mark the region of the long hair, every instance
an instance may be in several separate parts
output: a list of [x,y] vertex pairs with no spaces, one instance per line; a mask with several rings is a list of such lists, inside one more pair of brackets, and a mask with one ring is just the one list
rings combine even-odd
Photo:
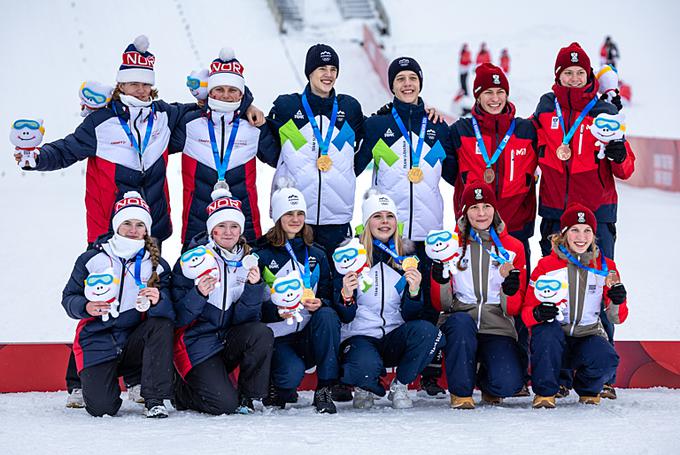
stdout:
[[[472,227],[470,222],[465,213],[461,224],[464,226],[458,226],[462,228],[463,234],[462,238],[463,242],[463,249],[460,257],[457,262],[456,266],[458,270],[463,271],[467,269],[467,265],[463,266],[462,261],[466,254],[467,249],[470,242],[470,238]],[[489,228],[495,230],[498,234],[498,227],[503,223],[497,210],[494,210],[494,215],[491,224]],[[496,251],[496,254],[499,254],[498,248],[494,243],[493,247]]]
[[[567,250],[572,251],[568,244],[567,239],[567,230],[565,230],[564,233],[558,232],[550,235],[548,238],[550,240],[553,250],[558,250],[560,246],[564,246]],[[594,247],[598,239],[593,234],[593,240],[589,246],[587,251],[594,251]]]
[[[275,247],[283,247],[285,244],[287,239],[287,235],[282,226],[280,218],[275,224],[265,235],[265,237],[270,244]],[[301,237],[307,246],[312,246],[314,236],[312,228],[304,222],[303,228],[297,233],[295,237]]]
[[[374,238],[367,225],[360,236],[360,240],[366,249],[367,257],[367,263],[369,268],[372,267],[373,254],[374,246],[373,242]],[[391,238],[394,242],[396,253],[401,256],[403,253],[403,245],[402,240],[399,234],[399,228],[397,227]],[[391,256],[388,262],[389,267],[400,269],[400,267]]]
[[157,246],[154,240],[146,233],[144,237],[145,244],[145,248],[150,254],[150,258],[152,262],[152,272],[150,277],[147,283],[147,287],[156,287],[159,280],[157,272],[157,268],[159,264],[160,260],[160,251]]
[[[120,100],[120,96],[122,92],[120,88],[120,83],[117,83],[112,94],[112,100]],[[159,94],[157,89],[152,87],[150,96],[151,100],[154,100],[158,98]]]

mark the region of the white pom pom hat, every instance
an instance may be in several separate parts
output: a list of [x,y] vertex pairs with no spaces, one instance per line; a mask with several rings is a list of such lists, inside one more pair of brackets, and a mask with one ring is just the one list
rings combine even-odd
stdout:
[[244,231],[245,217],[242,211],[242,202],[233,198],[228,186],[225,181],[218,181],[215,186],[211,196],[213,200],[206,209],[208,216],[206,224],[208,234],[211,235],[215,226],[222,222],[229,221],[237,223],[241,229],[241,234]]
[[226,47],[221,49],[219,57],[212,62],[210,66],[208,85],[208,93],[215,87],[224,85],[236,87],[244,94],[245,83],[243,75],[244,68],[236,58],[233,49]]
[[117,83],[134,82],[139,82],[154,85],[155,81],[154,65],[155,63],[155,56],[148,51],[149,41],[145,35],[139,35],[126,49],[122,56],[122,63],[118,71],[116,79]]
[[286,177],[282,177],[277,179],[274,185],[275,190],[272,195],[270,211],[272,219],[275,223],[286,213],[290,211],[301,211],[306,213],[307,209],[306,202],[303,195],[299,190],[295,188],[295,182],[292,178]]
[[116,234],[120,226],[124,221],[135,219],[141,220],[145,225],[149,236],[152,225],[152,219],[149,206],[138,192],[134,191],[125,192],[123,199],[117,201],[114,207],[114,215],[112,221],[113,232]]
[[375,188],[371,188],[366,192],[362,206],[362,218],[364,226],[367,226],[368,221],[373,214],[382,211],[387,211],[392,213],[397,217],[397,209],[396,205],[392,199]]

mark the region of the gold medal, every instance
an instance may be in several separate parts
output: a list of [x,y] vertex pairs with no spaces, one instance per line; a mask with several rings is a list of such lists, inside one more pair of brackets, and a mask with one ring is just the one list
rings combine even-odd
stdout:
[[418,267],[418,265],[419,261],[417,257],[413,256],[409,256],[402,261],[402,269],[405,270],[413,269]]
[[423,170],[418,167],[412,167],[408,172],[408,178],[410,182],[415,183],[419,183],[423,178]]
[[320,171],[325,172],[329,171],[331,169],[332,165],[332,159],[327,155],[321,155],[317,160],[317,167]]
[[499,272],[501,276],[501,277],[505,278],[509,275],[510,271],[514,269],[514,265],[510,262],[504,262],[499,268]]
[[569,145],[566,144],[562,144],[557,148],[556,152],[559,159],[563,161],[569,160],[572,154]]
[[315,295],[313,290],[309,288],[305,288],[302,295],[302,301],[314,300],[315,299]]
[[620,283],[620,279],[616,271],[611,269],[605,279],[605,284],[607,287],[611,287],[616,284]]
[[484,172],[484,181],[488,184],[494,183],[493,182],[495,178],[495,174],[494,170],[490,168],[486,168]]

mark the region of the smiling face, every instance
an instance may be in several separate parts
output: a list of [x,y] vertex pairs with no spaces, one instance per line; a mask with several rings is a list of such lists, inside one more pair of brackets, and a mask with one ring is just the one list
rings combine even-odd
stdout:
[[493,87],[483,91],[479,96],[478,101],[481,108],[486,112],[490,114],[498,114],[502,112],[506,105],[507,101],[507,92],[502,88]]
[[309,80],[312,93],[323,98],[329,97],[332,90],[337,79],[338,70],[335,66],[329,65],[317,67],[309,76]]
[[568,248],[575,253],[580,254],[585,253],[589,249],[593,242],[594,238],[594,233],[590,225],[584,224],[576,224],[569,228],[566,233],[566,239]]
[[94,273],[89,275],[85,281],[85,285],[84,294],[87,299],[91,301],[108,301],[117,297],[119,281],[114,277],[112,269],[108,269],[101,273]]
[[420,80],[418,76],[414,71],[409,70],[405,70],[398,73],[395,78],[393,83],[392,90],[396,97],[396,98],[405,103],[410,104],[417,104],[420,91]]
[[122,93],[126,95],[133,96],[138,99],[142,101],[149,101],[151,98],[152,85],[150,84],[138,82],[125,82],[123,83],[119,83],[119,88]]
[[582,68],[578,66],[570,66],[565,69],[561,72],[559,77],[559,81],[562,86],[576,88],[580,88],[585,86],[587,82],[588,73]]
[[369,219],[368,227],[372,236],[376,239],[386,244],[392,237],[396,231],[397,227],[397,222],[396,217],[392,212],[386,211],[381,211],[373,214]]
[[293,238],[303,229],[305,222],[305,212],[295,210],[297,211],[290,211],[281,216],[280,220],[281,226],[283,230],[286,234],[289,239]]
[[277,278],[272,284],[271,293],[271,299],[274,304],[278,306],[289,307],[297,305],[301,300],[304,286],[299,274],[295,271],[293,271],[285,276]]
[[478,203],[469,207],[467,211],[467,217],[472,227],[476,230],[487,230],[492,223],[495,211],[494,207],[492,205],[485,203]]
[[38,146],[42,142],[44,129],[42,127],[42,121],[30,120],[17,120],[12,126],[10,133],[10,141],[16,146],[24,148],[29,148]]
[[122,222],[118,229],[117,233],[122,236],[130,239],[139,240],[144,239],[147,231],[144,222],[140,220],[136,219],[130,219]]
[[228,102],[238,102],[243,98],[243,94],[238,88],[226,85],[223,85],[212,88],[209,93],[209,97],[215,99],[219,101]]
[[241,233],[241,229],[238,223],[231,221],[224,221],[217,224],[213,229],[211,233],[211,236],[216,243],[223,249],[230,250],[238,243]]
[[213,253],[204,246],[199,246],[195,248],[187,251],[180,256],[180,265],[183,273],[187,278],[194,279],[202,275],[207,271],[217,268],[217,264]]
[[565,269],[563,269],[553,273],[539,276],[534,283],[534,296],[541,302],[545,302],[558,303],[568,297],[568,277]]

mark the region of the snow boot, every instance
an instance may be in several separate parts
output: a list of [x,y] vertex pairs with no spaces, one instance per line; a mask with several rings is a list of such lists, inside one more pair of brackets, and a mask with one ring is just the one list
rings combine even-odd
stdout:
[[418,393],[418,395],[427,398],[438,399],[442,399],[446,398],[446,390],[441,387],[438,383],[437,378],[425,377],[421,377],[421,389]]
[[474,401],[472,397],[461,397],[451,394],[451,408],[456,409],[460,409],[465,410],[474,409],[475,405]]
[[256,412],[255,411],[252,399],[247,397],[243,395],[239,395],[239,404],[235,411],[235,412],[239,414],[246,415]]
[[556,398],[560,399],[562,398],[566,398],[570,393],[570,389],[563,385],[560,385],[559,388],[557,395],[556,393]]
[[487,404],[494,405],[498,405],[502,404],[503,400],[503,398],[492,395],[482,391],[482,401]]
[[528,397],[531,395],[530,394],[527,383],[526,385],[525,383],[520,390],[515,394],[512,396],[517,397]]
[[283,409],[285,409],[286,404],[287,400],[281,396],[278,390],[274,385],[270,383],[268,394],[268,396],[262,399],[263,406],[268,407],[277,407]]
[[342,402],[347,402],[352,401],[353,397],[352,396],[352,387],[344,384],[338,383],[332,387],[331,392],[333,401]]
[[413,404],[412,400],[408,397],[408,384],[402,384],[395,378],[390,385],[388,397],[388,400],[392,401],[392,407],[396,409],[401,409],[412,408]]
[[592,396],[586,396],[584,395],[579,397],[579,403],[591,405],[599,405],[601,399],[599,393],[598,395]]
[[554,409],[556,406],[556,400],[555,396],[545,396],[535,395],[533,401],[532,407],[535,409],[545,408],[548,409]]
[[130,386],[128,389],[128,400],[135,402],[135,403],[144,404],[145,400],[144,399],[141,395],[141,384],[136,384],[138,385]]
[[604,384],[602,392],[600,394],[601,398],[609,399],[613,400],[617,399],[617,395],[616,390],[612,384]]
[[353,402],[353,407],[357,409],[369,409],[373,407],[375,395],[371,392],[361,388],[355,387],[354,391]]
[[72,408],[77,409],[84,408],[85,405],[82,393],[82,389],[78,388],[74,388],[69,394],[67,398],[66,405],[67,408]]
[[162,400],[147,400],[145,403],[145,414],[147,418],[159,418],[157,419],[167,418],[169,414]]
[[314,394],[313,403],[318,413],[334,414],[338,412],[332,398],[332,392],[330,386],[324,386],[316,390]]

